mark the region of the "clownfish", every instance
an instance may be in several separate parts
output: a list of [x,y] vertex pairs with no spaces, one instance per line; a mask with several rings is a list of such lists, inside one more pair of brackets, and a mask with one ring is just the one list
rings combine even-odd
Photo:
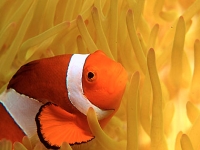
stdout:
[[119,107],[126,86],[127,78],[127,73],[120,63],[115,62],[106,56],[102,51],[98,50],[91,54],[68,54],[36,60],[23,65],[14,75],[9,82],[7,88],[0,96],[0,116],[1,120],[0,125],[0,138],[7,138],[13,141],[20,141],[24,135],[30,137],[37,133],[40,140],[47,148],[59,148],[63,142],[67,142],[71,145],[85,143],[95,138],[90,129],[88,124],[86,115],[89,108],[92,107],[96,113],[99,122],[102,128],[103,128],[115,113]]

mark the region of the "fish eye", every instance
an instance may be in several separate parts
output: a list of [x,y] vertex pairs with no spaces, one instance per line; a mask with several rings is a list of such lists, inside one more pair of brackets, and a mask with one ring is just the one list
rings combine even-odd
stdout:
[[90,80],[90,82],[94,81],[96,77],[94,72],[90,71],[87,73],[87,78],[89,82]]

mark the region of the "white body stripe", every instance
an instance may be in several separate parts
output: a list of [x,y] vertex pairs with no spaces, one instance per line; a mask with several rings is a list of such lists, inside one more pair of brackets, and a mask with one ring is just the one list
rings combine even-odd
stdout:
[[20,94],[13,89],[10,89],[0,95],[0,101],[4,106],[14,120],[27,136],[30,137],[36,134],[37,130],[35,119],[35,117],[37,113],[42,105],[43,104],[34,99],[30,98],[27,96]]
[[96,113],[98,120],[100,120],[104,118],[109,114],[112,112],[108,110],[108,111],[100,109],[91,103],[86,97],[83,92],[82,83],[82,77],[83,69],[86,59],[88,56],[88,54],[75,54],[73,55],[72,55],[68,68],[66,81],[69,99],[74,106],[81,112],[86,115],[89,108],[92,107]]

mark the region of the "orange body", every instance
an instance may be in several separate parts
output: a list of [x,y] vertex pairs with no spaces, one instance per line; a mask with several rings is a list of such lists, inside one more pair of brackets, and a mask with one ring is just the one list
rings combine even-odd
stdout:
[[23,137],[24,135],[25,137],[25,135],[21,129],[19,127],[14,121],[12,117],[9,114],[1,103],[0,104],[0,120],[1,118],[0,125],[0,139],[8,139],[12,141],[13,142],[17,142],[15,141],[21,142]]

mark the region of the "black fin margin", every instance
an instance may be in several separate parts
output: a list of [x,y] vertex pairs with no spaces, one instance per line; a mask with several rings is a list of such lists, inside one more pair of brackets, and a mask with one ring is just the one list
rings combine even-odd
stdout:
[[42,111],[46,106],[52,105],[56,105],[57,107],[57,105],[50,102],[48,102],[46,103],[40,107],[39,111],[38,112],[36,115],[35,119],[37,128],[37,133],[40,140],[44,145],[46,148],[51,149],[58,149],[61,147],[56,145],[52,145],[48,142],[50,141],[46,141],[42,133],[41,132],[41,128],[42,124],[41,126],[39,118]]
[[[59,106],[51,102],[48,102],[46,103],[40,107],[39,111],[38,112],[36,115],[35,119],[37,128],[37,133],[40,140],[44,145],[46,148],[51,149],[58,149],[61,147],[57,145],[52,145],[49,141],[45,140],[45,139],[42,133],[41,132],[41,126],[39,118],[41,113],[44,108],[50,105],[52,105]],[[92,141],[95,137],[94,135],[94,137],[87,141],[79,142],[81,143],[77,142],[73,143],[69,143],[70,146],[79,145]]]

